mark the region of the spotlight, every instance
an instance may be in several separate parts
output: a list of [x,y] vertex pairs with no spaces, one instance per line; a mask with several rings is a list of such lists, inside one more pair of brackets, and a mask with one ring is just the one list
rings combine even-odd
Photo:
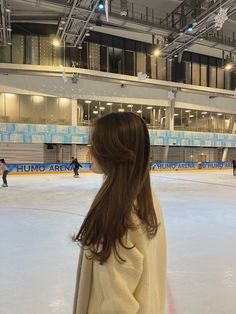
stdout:
[[104,1],[102,0],[100,0],[98,4],[98,8],[100,11],[104,10],[105,6],[104,5]]
[[55,38],[54,38],[52,43],[54,47],[59,47],[60,46],[60,42],[59,39]]
[[79,51],[80,50],[84,49],[83,48],[81,44],[78,46]]
[[160,56],[161,52],[159,49],[155,49],[153,53],[155,54],[153,55],[157,57]]
[[189,24],[187,28],[188,33],[189,32],[192,32],[193,30],[193,24]]
[[90,35],[89,31],[88,33],[87,31],[85,34],[86,37],[89,37]]
[[225,70],[229,71],[230,70],[233,68],[233,65],[229,63],[225,66]]

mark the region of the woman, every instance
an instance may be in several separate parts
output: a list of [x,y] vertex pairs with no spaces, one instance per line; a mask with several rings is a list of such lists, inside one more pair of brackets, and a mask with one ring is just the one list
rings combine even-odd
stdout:
[[149,159],[150,147],[148,130],[144,121],[138,116],[132,113],[112,113],[105,116],[96,121],[91,137],[92,170],[97,173],[104,173],[105,178],[102,186],[96,196],[84,221],[78,233],[73,239],[82,245],[77,276],[74,307],[74,314],[164,314],[166,297],[166,245],[165,232],[161,209],[157,200],[153,196],[151,191],[149,171]]
[[8,172],[8,167],[4,159],[0,159],[0,171],[3,173],[2,178],[3,182],[2,187],[8,187],[7,178],[6,180],[9,170]]

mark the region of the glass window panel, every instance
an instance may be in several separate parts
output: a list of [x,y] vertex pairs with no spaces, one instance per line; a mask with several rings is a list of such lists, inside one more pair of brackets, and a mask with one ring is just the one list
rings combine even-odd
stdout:
[[108,70],[108,51],[107,47],[103,46],[100,46],[100,67],[101,71],[107,72]]
[[146,59],[146,73],[150,78],[151,76],[151,55],[149,54],[147,54]]
[[6,93],[4,97],[5,97],[6,122],[10,122],[17,123],[19,122],[19,98],[18,96],[14,94],[10,94]]
[[23,64],[24,60],[24,36],[20,35],[13,35],[12,38],[12,63]]
[[31,48],[30,46],[31,52],[31,63],[33,64],[37,64],[35,65],[39,64],[39,37],[37,36],[30,36],[31,38]]
[[216,67],[214,66],[210,66],[209,69],[209,86],[212,87],[216,87]]
[[51,124],[58,124],[58,98],[55,98],[49,97],[47,101],[47,115],[48,123]]
[[11,63],[11,46],[6,46],[4,47],[0,47],[0,63]]
[[66,98],[60,98],[59,101],[59,124],[66,125],[72,124],[71,123],[71,100]]
[[142,52],[137,52],[137,73],[140,72],[141,72],[145,74],[146,72],[146,54]]
[[32,96],[33,112],[33,119],[34,123],[41,124],[46,124],[47,122],[47,97],[39,96]]
[[2,93],[0,93],[0,122],[5,122],[6,117],[5,116],[5,109],[4,94]]
[[200,85],[200,67],[198,63],[192,63],[192,84],[196,85]]
[[207,65],[201,64],[200,71],[201,69],[201,86],[207,86]]
[[166,80],[166,59],[164,58],[159,57],[157,60],[157,79],[162,80]]
[[152,79],[156,79],[157,77],[157,57],[153,55],[151,55],[151,77]]
[[135,56],[133,51],[127,51],[126,49],[125,54],[125,65],[124,70],[125,74],[130,75],[135,75],[135,68],[134,63],[135,65],[134,56]]
[[33,123],[35,122],[33,118],[33,108],[32,97],[27,95],[21,95],[19,96],[20,100],[20,122],[25,123]]
[[114,48],[113,59],[113,68],[112,72],[115,73],[117,73],[122,74],[123,72],[123,50],[118,48]]
[[85,41],[82,45],[82,50],[79,50],[79,67],[84,68],[88,68],[88,46],[86,42]]
[[114,72],[113,69],[113,63],[114,55],[113,57],[114,53],[114,48],[110,47],[108,48],[109,60],[109,72]]
[[53,47],[51,42],[51,38],[47,36],[41,36],[40,39],[40,65],[53,65]]
[[89,60],[90,66],[89,68],[93,70],[100,71],[100,45],[99,45],[95,43],[90,43],[89,46]]
[[185,62],[185,82],[186,84],[190,84],[192,83],[191,80],[191,62]]
[[222,88],[223,90],[224,86],[224,70],[222,68],[218,67],[217,70],[217,88]]

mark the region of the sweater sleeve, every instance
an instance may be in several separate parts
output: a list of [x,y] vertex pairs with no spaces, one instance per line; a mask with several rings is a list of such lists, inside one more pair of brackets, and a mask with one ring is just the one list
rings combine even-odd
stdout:
[[[135,290],[140,280],[142,274],[143,268],[143,256],[136,247],[130,249],[126,249],[120,246],[119,249],[119,253],[122,258],[126,260],[124,263],[120,263],[115,257],[112,253],[106,264],[101,265],[97,262],[95,268],[98,268],[94,270],[99,272],[99,276],[100,284],[102,288],[102,295],[101,314],[134,314],[138,313],[139,309],[139,305],[137,301],[134,296]],[[128,243],[129,247],[133,247],[132,243]]]

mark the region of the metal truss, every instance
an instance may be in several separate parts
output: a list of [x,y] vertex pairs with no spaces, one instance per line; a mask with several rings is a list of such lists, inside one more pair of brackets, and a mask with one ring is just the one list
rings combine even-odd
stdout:
[[[211,2],[208,7],[201,6],[205,3],[203,2],[205,1],[197,0],[197,7],[193,7],[188,13],[192,15],[190,19],[188,15],[178,16],[178,19],[173,19],[174,26],[179,26],[180,28],[178,33],[174,32],[168,37],[168,42],[162,49],[162,54],[171,59],[172,57],[177,55],[181,58],[181,54],[190,46],[195,43],[203,43],[204,40],[208,41],[212,41],[212,47],[214,47],[214,43],[220,43],[220,40],[217,40],[220,33],[216,31],[214,19],[219,10],[220,7],[228,9],[227,13],[228,17],[232,16],[236,11],[236,0],[226,0]],[[233,40],[230,44],[231,48],[232,46],[231,52],[236,52],[236,44]],[[191,32],[187,30],[190,23],[193,29]],[[182,10],[184,13],[186,8],[182,8]],[[207,34],[211,33],[211,37]],[[186,2],[185,0],[183,4]]]
[[96,11],[99,0],[69,0],[68,3],[69,8],[69,12],[66,17],[61,19],[58,26],[57,35],[61,43],[65,43],[72,46],[76,47],[81,45],[85,37],[89,34],[90,26],[89,24],[96,14],[95,11]]
[[0,0],[0,46],[6,46],[7,44],[11,44],[11,34],[12,30],[11,27],[11,21],[10,12],[11,12],[5,0]]

